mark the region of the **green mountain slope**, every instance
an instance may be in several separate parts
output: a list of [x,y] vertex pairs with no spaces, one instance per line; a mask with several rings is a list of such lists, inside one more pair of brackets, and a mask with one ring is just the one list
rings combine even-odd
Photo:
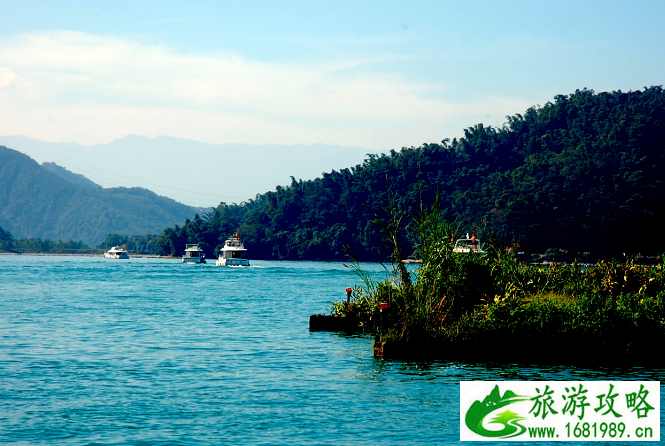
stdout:
[[56,164],[52,162],[45,162],[40,165],[45,168],[51,172],[68,181],[75,184],[86,187],[97,189],[101,189],[102,187],[82,175],[74,173],[63,167]]
[[[486,127],[481,124],[465,130],[465,137],[367,158],[362,165],[328,173],[313,181],[292,181],[291,185],[261,195],[241,206],[221,204],[206,220],[191,221],[182,227],[169,228],[162,235],[162,250],[167,253],[189,240],[203,243],[210,253],[236,227],[255,258],[294,259],[344,259],[343,246],[347,245],[364,260],[384,258],[384,238],[378,226],[372,222],[376,216],[386,217],[385,209],[394,209],[393,216],[402,216],[401,227],[407,227],[422,205],[431,205],[438,190],[443,215],[459,224],[464,232],[474,232],[486,241],[493,235],[503,244],[519,243],[523,250],[535,252],[556,248],[576,253],[590,252],[595,255],[651,254],[665,252],[665,136],[665,91],[660,87],[650,87],[642,91],[597,93],[591,90],[579,90],[572,94],[556,96],[553,101],[514,116],[501,128]],[[402,230],[398,235],[406,253],[413,252],[416,237]]]
[[0,145],[0,226],[17,238],[41,238],[57,240],[79,240],[94,246],[102,241],[111,233],[138,234],[159,233],[166,227],[183,221],[195,213],[195,209],[141,188],[121,188],[101,189],[75,184],[53,173],[25,155]]

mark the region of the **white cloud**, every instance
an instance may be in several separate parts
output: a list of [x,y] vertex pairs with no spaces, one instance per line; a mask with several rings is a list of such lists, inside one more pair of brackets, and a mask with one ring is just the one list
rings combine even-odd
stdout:
[[8,68],[4,67],[0,69],[0,88],[10,87],[14,81],[18,79],[18,76]]
[[184,54],[167,47],[119,38],[66,31],[15,36],[0,42],[0,69],[0,88],[14,84],[17,88],[0,90],[0,112],[5,120],[3,133],[12,128],[30,136],[53,141],[73,141],[85,144],[102,143],[131,134],[150,136],[165,135],[219,143],[229,142],[294,144],[299,143],[324,143],[363,146],[370,149],[397,148],[441,139],[461,132],[458,122],[466,116],[469,125],[482,121],[487,114],[503,117],[524,110],[529,105],[513,99],[491,98],[484,104],[451,104],[439,99],[443,86],[406,82],[396,77],[368,72],[350,76],[348,67],[363,67],[359,60],[324,65],[280,64],[246,60],[233,54]]

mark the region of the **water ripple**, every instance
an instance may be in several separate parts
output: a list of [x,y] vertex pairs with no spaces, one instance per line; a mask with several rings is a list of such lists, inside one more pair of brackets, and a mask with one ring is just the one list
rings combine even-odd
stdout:
[[[459,380],[665,379],[663,369],[582,369],[558,367],[541,368],[486,364],[471,365],[447,362],[408,363],[373,359],[370,337],[308,332],[308,315],[329,311],[331,301],[343,299],[345,287],[359,284],[359,278],[339,263],[253,261],[253,268],[218,268],[213,265],[184,265],[175,260],[135,259],[119,263],[95,257],[0,256],[0,442],[22,445],[197,445],[220,444],[267,445],[283,444],[300,445],[423,445],[456,443],[459,438]],[[381,274],[381,265],[367,265],[369,269]]]

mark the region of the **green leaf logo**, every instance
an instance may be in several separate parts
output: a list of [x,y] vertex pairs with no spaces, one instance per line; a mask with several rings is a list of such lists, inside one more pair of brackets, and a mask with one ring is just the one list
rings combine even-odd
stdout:
[[525,419],[525,418],[507,409],[493,417],[488,423],[494,423],[504,426],[499,430],[488,430],[483,425],[485,418],[494,412],[513,403],[531,399],[528,397],[516,395],[513,391],[507,390],[502,397],[497,384],[487,397],[481,402],[477,400],[471,405],[466,414],[465,419],[465,423],[470,430],[479,435],[492,438],[508,438],[520,435],[527,429],[518,422]]

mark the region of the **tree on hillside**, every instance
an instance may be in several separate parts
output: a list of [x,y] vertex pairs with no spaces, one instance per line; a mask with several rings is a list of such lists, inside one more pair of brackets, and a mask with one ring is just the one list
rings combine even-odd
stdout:
[[[228,234],[239,232],[254,258],[339,260],[345,258],[343,246],[347,246],[363,260],[386,259],[380,228],[373,222],[377,213],[389,203],[404,216],[403,223],[408,227],[419,210],[431,206],[438,193],[441,215],[469,232],[507,244],[519,243],[525,250],[542,253],[549,248],[565,250],[572,253],[590,251],[599,256],[665,252],[665,233],[659,230],[665,222],[665,95],[662,87],[650,87],[642,91],[597,93],[586,88],[569,95],[557,95],[553,101],[508,118],[500,129],[480,124],[466,129],[462,138],[368,156],[362,164],[323,174],[321,178],[309,181],[295,180],[239,205],[228,206],[222,203],[208,219],[196,218],[182,226],[167,229],[160,237],[160,249],[167,254],[184,249],[184,243],[202,242],[211,255]],[[414,252],[413,240],[404,239],[404,255]]]
[[1,226],[0,229],[0,250],[5,251],[12,251],[13,247],[13,243],[14,239],[12,235],[9,231],[5,231]]

